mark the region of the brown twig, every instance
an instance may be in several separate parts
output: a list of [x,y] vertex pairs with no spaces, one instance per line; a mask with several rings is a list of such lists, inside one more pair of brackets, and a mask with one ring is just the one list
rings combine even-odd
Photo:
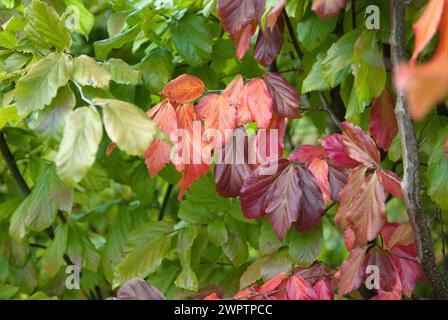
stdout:
[[[413,123],[407,109],[407,104],[404,92],[397,92],[397,99],[395,109],[403,151],[403,156],[404,174],[402,183],[403,197],[409,218],[413,226],[416,236],[416,242],[418,250],[418,259],[421,263],[422,270],[425,275],[431,284],[433,288],[435,298],[442,299],[448,299],[448,285],[447,281],[437,269],[435,259],[430,229],[422,211],[420,189],[420,180],[418,144]],[[391,47],[391,55],[394,67],[407,60],[405,32],[405,9],[406,5],[405,0],[390,0],[392,26],[390,43]]]

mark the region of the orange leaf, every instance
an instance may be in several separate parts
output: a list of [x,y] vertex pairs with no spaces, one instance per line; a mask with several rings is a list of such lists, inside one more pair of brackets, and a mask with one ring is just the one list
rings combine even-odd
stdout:
[[328,202],[330,198],[331,190],[330,192],[329,177],[329,167],[327,161],[325,160],[320,159],[316,158],[311,163],[308,168],[312,173],[316,179],[319,186],[322,192],[324,204]]
[[265,83],[262,79],[253,79],[246,84],[243,88],[240,101],[242,110],[249,110],[253,118],[257,123],[259,127],[265,129],[269,127],[272,116],[273,108],[273,102],[272,97]]
[[415,45],[413,54],[411,60],[415,62],[419,55],[424,49],[434,36],[437,31],[442,16],[445,0],[430,0],[424,12],[418,21],[413,25],[413,29],[415,36]]
[[161,94],[168,99],[177,103],[186,103],[194,100],[198,98],[203,94],[205,90],[205,86],[203,82],[199,78],[190,75],[184,74],[173,80],[168,83],[165,87]]

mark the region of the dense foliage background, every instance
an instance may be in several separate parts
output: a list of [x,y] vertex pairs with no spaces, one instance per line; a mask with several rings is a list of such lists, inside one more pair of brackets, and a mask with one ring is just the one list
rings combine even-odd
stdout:
[[[343,299],[413,299],[448,296],[442,274],[433,267],[444,268],[448,202],[448,137],[446,96],[448,89],[448,0],[412,1],[404,8],[404,1],[370,0],[62,0],[0,0],[0,186],[0,299],[104,299],[117,296],[117,289],[136,277],[147,281],[134,280],[119,293],[122,298],[135,297],[138,286],[150,288],[145,298],[216,298]],[[173,165],[170,161],[170,134],[176,127],[190,130],[192,120],[202,120],[205,128],[234,129],[254,139],[257,164],[209,165],[204,158],[196,165]],[[259,136],[260,129],[280,131],[279,169],[266,179],[259,171],[277,156],[260,152],[266,146]],[[368,289],[365,285],[367,265],[379,266],[381,289]],[[81,270],[80,288],[65,285],[76,264]],[[213,156],[222,152],[223,145],[213,144]],[[415,185],[406,169],[417,167],[411,176],[420,178]],[[412,127],[407,111],[417,120]],[[408,197],[415,190],[416,198]]]

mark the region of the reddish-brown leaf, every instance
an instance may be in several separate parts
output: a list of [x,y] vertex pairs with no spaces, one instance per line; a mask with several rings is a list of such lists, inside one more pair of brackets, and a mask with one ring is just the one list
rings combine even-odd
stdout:
[[371,112],[370,114],[369,129],[378,146],[382,148],[387,151],[393,139],[398,131],[398,127],[396,118],[394,110],[394,102],[389,92],[386,88],[378,98],[373,99]]
[[380,178],[383,185],[385,191],[395,197],[402,197],[403,194],[401,184],[401,180],[399,176],[395,173],[394,172],[382,169],[378,169],[380,170],[377,170],[378,175]]
[[273,99],[273,109],[279,116],[287,118],[300,118],[299,109],[299,96],[296,90],[290,85],[286,79],[279,74],[272,73],[268,73],[263,76],[263,78],[265,81]]
[[356,239],[356,245],[361,246],[374,239],[386,224],[385,207],[385,196],[384,189],[378,177],[376,172],[372,174],[367,174],[367,167],[360,166],[353,170],[350,175],[346,185],[340,194],[341,203],[335,219],[336,223],[344,229],[348,227],[352,228]]
[[379,166],[380,160],[380,154],[372,138],[368,135],[359,127],[351,123],[347,122],[343,122],[341,125],[342,132],[342,142],[344,149],[347,153],[349,157],[359,162],[368,167],[375,167]]
[[344,168],[354,168],[360,164],[360,163],[350,158],[343,146],[342,139],[343,141],[342,134],[334,134],[321,139],[321,144],[327,154],[328,158],[332,160],[335,165],[340,166]]
[[293,162],[307,164],[309,165],[313,160],[318,159],[322,159],[326,158],[327,154],[323,148],[319,146],[305,144],[294,150],[289,156],[289,160]]
[[211,94],[204,97],[195,108],[197,113],[204,121],[206,139],[211,143],[214,148],[220,148],[225,145],[227,141],[231,138],[236,127],[236,110],[233,104],[232,105],[226,95]]
[[381,291],[389,292],[393,291],[396,286],[398,279],[396,275],[395,269],[389,257],[385,251],[377,247],[372,247],[368,252],[366,256],[366,265],[376,266],[380,269],[379,276],[379,283]]
[[178,103],[185,103],[190,102],[202,96],[205,90],[205,86],[201,79],[191,75],[184,74],[171,81],[166,85],[161,94],[165,97],[171,101]]
[[204,151],[204,144],[202,140],[202,131],[199,131],[199,134],[194,134],[194,122],[198,120],[194,108],[190,103],[186,105],[180,106],[176,109],[177,120],[179,129],[183,129],[187,135],[181,137],[179,143],[181,147],[181,150],[176,150],[179,158],[179,162],[174,164],[178,170],[183,172],[182,177],[178,184],[179,188],[180,188],[179,199],[182,199],[183,195],[190,185],[199,179],[203,174],[207,173],[209,168],[210,154]]
[[274,27],[278,19],[278,18],[282,13],[282,11],[286,4],[286,0],[279,0],[275,6],[270,10],[268,16],[267,15],[266,25],[269,29],[270,28]]
[[290,276],[286,285],[286,295],[288,300],[317,300],[318,297],[310,284],[299,275]]
[[272,118],[268,129],[259,129],[255,138],[254,143],[254,147],[257,157],[259,163],[263,163],[273,159],[281,158],[283,152],[284,146],[285,122],[285,118],[280,118],[274,114],[273,118]]
[[329,168],[328,164],[326,160],[318,159],[314,159],[311,163],[308,168],[312,173],[316,179],[317,182],[322,192],[324,205],[329,201],[331,194],[330,186],[329,181]]
[[[146,164],[151,175],[154,177],[166,164],[170,162],[170,152],[171,148],[168,143],[161,139],[155,139],[150,145],[146,151],[144,156]],[[148,114],[161,131],[162,130],[169,139],[171,135],[177,128],[177,122],[175,110],[173,106],[168,100],[165,100],[160,103],[149,110]]]
[[334,295],[332,281],[329,277],[326,278],[318,281],[314,284],[313,289],[317,296],[318,301],[319,300],[332,300],[334,299]]
[[324,209],[323,195],[317,182],[310,170],[301,167],[297,172],[299,179],[299,183],[301,191],[300,212],[296,223],[296,227],[299,232],[302,232],[310,230],[316,226],[321,220]]
[[241,208],[246,218],[261,218],[267,213],[274,230],[280,240],[282,239],[292,224],[298,219],[302,192],[299,185],[297,171],[289,161],[282,159],[267,162],[259,166],[245,182],[242,187],[240,196]]
[[445,142],[444,147],[444,151],[445,155],[448,155],[448,138]]
[[214,170],[216,188],[219,194],[224,197],[239,197],[242,185],[251,174],[255,168],[254,161],[249,158],[249,143],[247,134],[244,128],[240,128],[235,131],[234,136],[229,140],[224,149],[218,152],[215,163]]
[[329,166],[329,182],[331,194],[331,199],[336,202],[340,203],[340,193],[346,184],[349,173],[349,170],[345,169],[341,167],[338,167],[330,163]]
[[339,270],[336,274],[335,277],[338,283],[338,293],[340,297],[358,288],[362,283],[364,277],[365,271],[365,264],[366,260],[365,258],[366,248],[362,247],[363,248],[356,248],[350,251],[350,255],[342,264]]
[[270,65],[280,52],[283,44],[283,40],[284,22],[283,18],[279,18],[276,23],[274,27],[264,30],[260,29],[255,45],[253,54],[258,63],[266,67]]
[[439,26],[442,16],[445,0],[430,0],[424,12],[418,21],[413,25],[413,29],[415,36],[415,42],[414,51],[411,59],[415,62],[418,56],[424,49],[435,35]]
[[313,0],[312,9],[319,17],[327,18],[336,15],[344,8],[346,4],[346,0]]
[[273,110],[273,102],[272,97],[265,83],[262,79],[258,78],[257,79],[253,79],[246,84],[243,89],[241,95],[241,107],[245,110],[250,110],[252,117],[257,123],[259,127],[264,129],[268,128],[271,123],[272,114]]

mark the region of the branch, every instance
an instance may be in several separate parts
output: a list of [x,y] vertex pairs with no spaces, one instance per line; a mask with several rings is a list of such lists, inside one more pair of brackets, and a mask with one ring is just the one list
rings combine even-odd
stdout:
[[158,221],[160,221],[163,219],[166,208],[174,186],[171,184],[169,184],[165,193],[161,208],[160,209],[158,217]]
[[15,160],[8,146],[4,136],[4,132],[0,132],[0,151],[13,177],[20,189],[22,193],[25,197],[29,195],[31,191],[23,177],[20,172],[18,168]]
[[[413,123],[407,109],[407,104],[405,96],[403,92],[397,92],[397,100],[395,109],[402,146],[403,154],[404,175],[402,183],[403,197],[409,218],[413,226],[416,236],[416,242],[418,250],[418,259],[421,263],[422,271],[430,282],[433,288],[435,297],[439,299],[448,299],[448,285],[441,273],[437,270],[432,242],[431,234],[428,223],[423,215],[421,203],[418,145]],[[405,61],[407,57],[406,53],[405,28],[405,0],[391,0],[390,3],[392,22],[392,30],[390,42],[393,65],[396,66]]]

